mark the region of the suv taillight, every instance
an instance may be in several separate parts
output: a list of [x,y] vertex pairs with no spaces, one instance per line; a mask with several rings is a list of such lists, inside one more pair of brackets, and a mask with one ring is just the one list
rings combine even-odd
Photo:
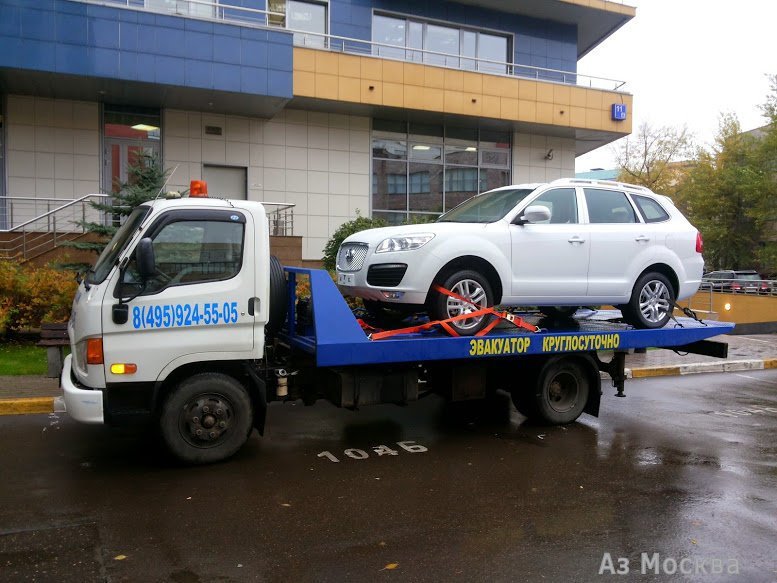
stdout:
[[701,233],[697,231],[696,244],[696,252],[699,253],[703,253],[703,239]]

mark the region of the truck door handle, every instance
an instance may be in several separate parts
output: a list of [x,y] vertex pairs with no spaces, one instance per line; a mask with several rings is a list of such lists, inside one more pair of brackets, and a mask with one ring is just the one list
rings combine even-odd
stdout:
[[580,243],[580,244],[584,243],[584,239],[583,239],[579,236],[574,236],[568,239],[569,244],[570,243]]
[[248,301],[248,313],[251,317],[255,315],[255,310],[258,310],[260,306],[260,299],[255,297],[251,297]]
[[635,238],[635,241],[640,242],[646,242],[650,241],[650,238],[646,236],[642,235]]

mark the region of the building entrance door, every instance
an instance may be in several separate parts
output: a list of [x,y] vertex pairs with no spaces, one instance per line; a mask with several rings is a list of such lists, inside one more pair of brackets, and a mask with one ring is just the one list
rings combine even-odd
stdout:
[[152,156],[159,157],[160,150],[158,141],[137,140],[117,138],[104,138],[103,161],[104,168],[102,186],[103,191],[107,193],[114,193],[118,192],[122,183],[126,183],[128,178],[128,168],[136,164],[145,156]]

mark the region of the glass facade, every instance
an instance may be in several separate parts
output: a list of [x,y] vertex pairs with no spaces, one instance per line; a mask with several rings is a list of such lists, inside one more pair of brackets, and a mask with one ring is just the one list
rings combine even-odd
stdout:
[[375,119],[373,123],[372,146],[372,216],[383,218],[393,225],[414,220],[431,220],[480,192],[510,184],[511,143],[509,133],[464,128],[446,127]]
[[443,66],[495,73],[506,73],[506,63],[511,61],[508,36],[452,26],[446,26],[398,16],[374,14],[372,25],[372,41],[381,45],[373,47],[373,53],[379,56]]

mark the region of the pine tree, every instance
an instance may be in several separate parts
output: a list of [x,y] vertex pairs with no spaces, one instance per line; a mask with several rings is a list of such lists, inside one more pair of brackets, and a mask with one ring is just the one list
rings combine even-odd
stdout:
[[[108,202],[90,202],[91,207],[102,215],[107,214],[111,219],[105,223],[86,221],[79,221],[78,225],[83,228],[85,232],[95,235],[98,240],[94,241],[73,241],[64,244],[80,250],[91,251],[99,255],[118,229],[124,218],[130,214],[135,207],[142,203],[155,198],[163,187],[170,171],[163,171],[157,155],[144,153],[140,155],[127,168],[128,181],[118,184],[118,190]],[[67,267],[82,267],[75,265]]]

